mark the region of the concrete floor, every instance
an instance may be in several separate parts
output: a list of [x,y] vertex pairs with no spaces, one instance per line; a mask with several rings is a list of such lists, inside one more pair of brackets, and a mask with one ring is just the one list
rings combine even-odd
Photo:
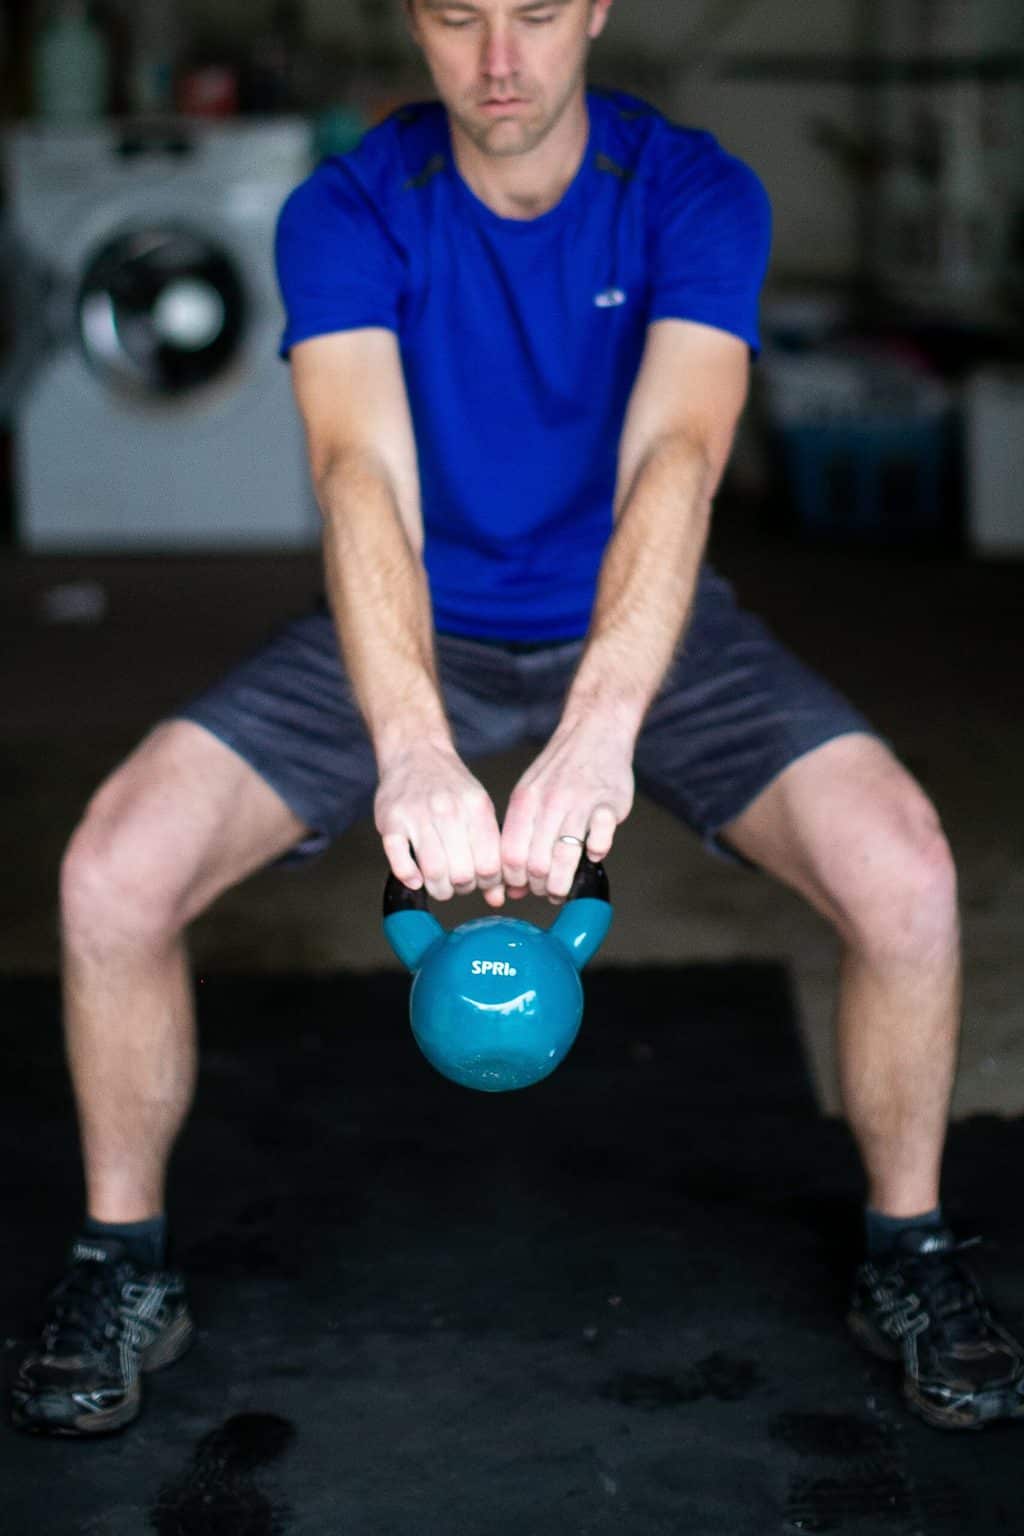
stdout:
[[[1017,565],[812,549],[734,521],[716,539],[714,559],[744,600],[865,708],[937,802],[959,862],[967,955],[967,1026],[954,1114],[1024,1113],[1024,948],[1020,941],[1024,889],[1024,827],[1018,806],[1024,762],[1020,626],[1024,571]],[[0,896],[0,974],[51,973],[58,964],[54,900],[60,852],[92,788],[149,726],[310,598],[318,583],[318,556],[310,555],[135,558],[35,558],[9,553],[0,562],[0,643],[6,660],[0,846],[7,875]],[[808,1054],[822,1107],[836,1111],[831,1023],[835,946],[829,929],[799,901],[763,878],[710,858],[663,811],[639,802],[608,861],[617,918],[600,960],[620,964],[735,957],[783,959],[793,976]],[[378,930],[384,861],[369,823],[357,827],[318,863],[299,872],[267,870],[224,898],[193,930],[196,973],[383,968],[393,964]],[[501,804],[528,758],[519,753],[481,765],[481,778]],[[105,606],[100,619],[71,621],[65,611],[84,582],[86,604]],[[483,904],[468,901],[451,910],[452,922],[479,913]],[[522,915],[547,923],[551,909],[523,903]]]

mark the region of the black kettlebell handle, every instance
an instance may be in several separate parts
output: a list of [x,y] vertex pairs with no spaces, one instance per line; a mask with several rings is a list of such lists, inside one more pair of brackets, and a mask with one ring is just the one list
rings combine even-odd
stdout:
[[[603,863],[591,861],[583,851],[567,898],[567,902],[582,898],[590,898],[610,902],[608,877]],[[385,919],[397,912],[414,910],[429,911],[429,903],[425,886],[413,891],[397,878],[389,869],[383,896],[383,915]]]

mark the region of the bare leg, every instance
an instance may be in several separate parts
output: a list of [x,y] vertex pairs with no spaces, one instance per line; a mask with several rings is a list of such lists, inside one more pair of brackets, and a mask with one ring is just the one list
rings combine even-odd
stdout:
[[842,948],[838,1005],[840,1083],[845,1110],[863,1159],[871,1206],[893,1217],[921,1214],[938,1204],[940,1171],[958,1050],[961,996],[959,931],[955,871],[936,815],[920,788],[883,746],[867,736],[841,737],[794,763],[727,831],[728,839],[747,857],[805,896],[836,927]]
[[209,733],[186,721],[160,725],[99,791],[70,844],[62,872],[62,928],[66,1044],[79,1118],[89,1215],[106,1222],[141,1221],[162,1211],[167,1160],[192,1100],[196,1071],[195,1022],[183,933],[188,923],[221,893],[295,844],[304,831],[302,823],[244,762]]
[[955,1075],[960,1019],[960,965],[957,945],[935,955],[935,969],[914,974],[874,964],[852,945],[846,945],[841,960],[837,1020],[840,1083],[843,1105],[866,1168],[869,1206],[891,1216],[909,1216],[929,1211],[939,1203],[942,1154]]

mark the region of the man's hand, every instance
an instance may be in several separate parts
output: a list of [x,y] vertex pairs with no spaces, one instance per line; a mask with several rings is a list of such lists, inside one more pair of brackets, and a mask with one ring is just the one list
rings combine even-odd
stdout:
[[412,890],[425,885],[430,897],[440,901],[481,888],[489,905],[497,907],[504,904],[500,831],[492,799],[451,747],[424,740],[391,757],[381,769],[375,800],[375,823],[393,874]]
[[[593,717],[571,724],[561,723],[544,750],[519,781],[511,796],[500,842],[504,880],[509,895],[517,899],[529,891],[557,903],[567,896],[585,844],[587,855],[594,863],[608,856],[617,827],[630,813],[634,798],[633,741],[608,730],[604,722]],[[576,842],[559,841],[564,836],[580,840]]]

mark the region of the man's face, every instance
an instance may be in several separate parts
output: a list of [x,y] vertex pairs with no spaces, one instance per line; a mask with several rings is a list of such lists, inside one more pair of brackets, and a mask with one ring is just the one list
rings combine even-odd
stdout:
[[526,154],[545,138],[582,85],[589,44],[602,31],[612,0],[405,0],[412,33],[422,51],[440,97],[454,121],[481,152],[495,157]]

